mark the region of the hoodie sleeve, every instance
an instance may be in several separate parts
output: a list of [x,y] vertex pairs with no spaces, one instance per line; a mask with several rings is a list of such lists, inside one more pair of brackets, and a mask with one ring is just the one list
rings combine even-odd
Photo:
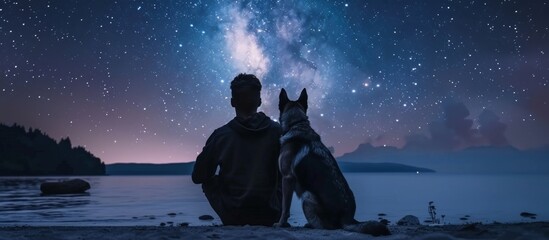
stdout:
[[192,180],[195,184],[199,184],[207,182],[211,178],[215,175],[215,172],[217,168],[218,162],[215,146],[216,144],[215,130],[207,141],[201,153],[197,157],[192,174]]

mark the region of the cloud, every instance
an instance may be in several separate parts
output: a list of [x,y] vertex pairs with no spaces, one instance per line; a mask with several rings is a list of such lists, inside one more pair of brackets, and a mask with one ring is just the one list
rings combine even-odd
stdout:
[[499,117],[491,111],[485,109],[479,116],[478,121],[480,125],[478,129],[472,128],[473,124],[473,120],[468,118],[470,113],[467,107],[462,102],[451,102],[443,106],[443,119],[431,122],[429,125],[429,130],[430,136],[418,134],[412,134],[405,137],[405,148],[427,150],[453,150],[476,146],[504,146],[508,144],[505,134],[506,125],[500,121]]
[[244,9],[240,9],[235,6],[230,6],[228,9],[229,21],[224,30],[224,36],[227,48],[229,52],[235,68],[240,72],[254,73],[261,80],[269,71],[270,61],[266,54],[257,37],[253,31],[249,31],[249,26],[250,20],[254,17],[252,13]]
[[507,145],[508,142],[504,134],[506,129],[506,125],[500,121],[499,117],[493,112],[488,110],[484,110],[479,116],[479,125],[480,123],[479,131],[482,136],[487,143],[491,145],[498,146]]
[[455,134],[461,138],[468,140],[472,137],[472,128],[473,122],[471,119],[467,119],[470,113],[466,106],[462,103],[449,103],[444,106],[444,114],[445,118],[444,121],[446,127],[454,131]]
[[405,140],[406,144],[405,147],[409,149],[428,149],[432,148],[432,142],[430,138],[422,134],[421,134],[414,133],[409,135],[405,136]]
[[445,149],[445,150],[458,148],[460,141],[456,133],[452,129],[448,128],[444,121],[433,121],[429,126],[430,134],[431,136],[430,143],[426,146],[430,148],[441,149]]
[[[429,143],[425,144],[426,139],[421,139],[422,144],[426,147],[448,150],[464,148],[472,145],[476,145],[477,141],[475,135],[477,131],[472,128],[474,120],[466,118],[471,114],[468,109],[462,102],[451,102],[443,105],[443,119],[431,122],[429,126],[430,136],[431,137]],[[412,142],[420,140],[418,137],[408,137],[407,140],[412,143],[413,146],[419,144]]]

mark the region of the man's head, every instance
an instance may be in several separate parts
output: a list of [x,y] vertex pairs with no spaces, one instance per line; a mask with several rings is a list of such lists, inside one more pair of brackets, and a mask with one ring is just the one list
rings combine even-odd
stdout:
[[231,102],[231,106],[235,108],[237,113],[248,114],[255,113],[257,109],[261,104],[260,92],[262,87],[260,81],[255,75],[242,73],[237,76],[231,81],[231,91],[232,95]]

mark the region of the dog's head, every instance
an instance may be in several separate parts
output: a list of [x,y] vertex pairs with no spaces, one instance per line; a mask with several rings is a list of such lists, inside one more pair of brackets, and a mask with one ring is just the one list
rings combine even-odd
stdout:
[[298,100],[294,101],[290,101],[284,88],[280,91],[279,102],[280,117],[279,119],[283,129],[283,131],[287,131],[289,127],[291,127],[292,123],[298,122],[303,120],[307,120],[306,114],[308,106],[307,101],[308,97],[305,87],[302,91]]

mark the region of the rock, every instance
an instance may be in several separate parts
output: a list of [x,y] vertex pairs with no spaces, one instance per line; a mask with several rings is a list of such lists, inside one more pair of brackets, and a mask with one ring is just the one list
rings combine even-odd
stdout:
[[520,216],[530,218],[535,217],[538,215],[533,213],[527,212],[522,212],[521,211]]
[[201,220],[213,220],[214,218],[210,215],[203,215],[198,218]]
[[164,227],[165,225],[166,227],[166,223],[162,222],[161,221],[160,226]]
[[187,222],[182,222],[184,223],[180,223],[179,226],[182,227],[188,227],[189,225],[189,223]]
[[410,215],[406,215],[397,222],[397,225],[402,226],[418,226],[420,225],[420,221],[419,220],[416,216]]
[[176,216],[176,213],[168,213],[167,215],[172,217]]
[[473,231],[478,230],[477,225],[480,223],[471,223],[473,224],[469,224],[461,228],[460,231]]
[[41,184],[40,189],[43,194],[72,194],[83,193],[89,189],[90,189],[90,184],[82,179],[73,179],[68,181],[54,182],[46,182]]
[[385,219],[381,219],[379,222],[385,225],[387,225],[391,222],[389,220]]
[[378,216],[386,216],[386,214],[384,213],[378,213]]
[[391,234],[387,226],[379,222],[375,221],[367,221],[360,224],[360,232],[368,234],[375,236],[384,236],[391,235]]

